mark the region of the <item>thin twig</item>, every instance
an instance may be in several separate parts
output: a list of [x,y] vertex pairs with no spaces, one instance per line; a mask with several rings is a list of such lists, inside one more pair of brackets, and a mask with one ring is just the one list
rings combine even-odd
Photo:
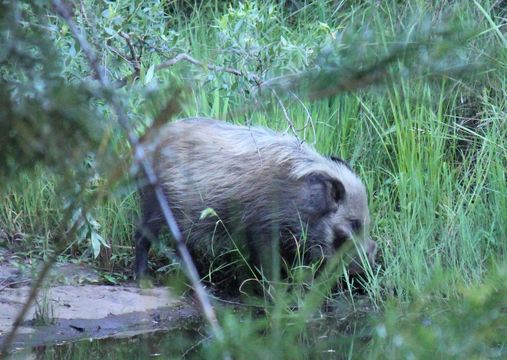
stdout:
[[122,31],[119,34],[126,42],[130,52],[131,53],[132,65],[134,69],[134,76],[139,76],[141,68],[140,59],[138,55],[136,53],[135,48],[132,43],[131,40],[130,35]]
[[182,353],[181,356],[182,359],[186,358],[186,357],[189,353],[193,351],[207,341],[211,340],[211,338],[212,337],[208,336],[201,339],[195,343]]
[[[117,117],[119,124],[126,132],[130,143],[133,149],[134,157],[135,161],[140,165],[144,172],[149,183],[153,188],[164,218],[177,244],[177,247],[187,274],[191,282],[204,315],[210,326],[214,336],[219,342],[223,343],[224,337],[222,330],[218,323],[215,313],[205,289],[200,282],[200,278],[184,240],[162,188],[151,163],[146,157],[146,150],[136,134],[129,124],[127,116],[117,97],[112,90],[109,82],[105,74],[98,61],[93,49],[91,48],[84,35],[78,28],[75,23],[68,8],[59,0],[53,0],[52,4],[55,10],[68,26],[74,37],[79,43],[86,57],[93,72],[97,73],[97,78],[103,90],[103,96],[105,100],[109,102]],[[225,353],[223,358],[229,358],[229,354]]]
[[306,130],[308,126],[309,123],[311,128],[312,128],[313,138],[312,144],[315,145],[316,141],[316,132],[315,125],[313,119],[309,110],[304,103],[294,92],[290,91],[290,93],[301,105],[305,111],[307,115],[307,117],[305,121],[305,124],[302,130],[304,131],[303,134],[303,140],[306,141]]
[[225,72],[230,73],[237,76],[244,76],[254,81],[258,86],[262,83],[261,79],[255,74],[251,73],[244,73],[239,70],[229,67],[219,66],[211,64],[204,64],[186,53],[182,53],[158,65],[155,69],[160,70],[172,66],[181,61],[186,61],[192,64],[197,66],[204,67],[211,71]]
[[272,89],[272,92],[282,110],[284,116],[287,122],[289,127],[294,135],[298,141],[298,143],[302,144],[302,141],[300,140],[295,128],[294,124],[292,120],[289,115],[287,110],[277,93],[275,89]]
[[6,284],[2,283],[1,285],[4,285],[0,288],[0,292],[7,288],[9,288],[13,286],[13,285],[17,285],[30,282],[33,279],[21,279],[23,280],[14,281]]
[[134,74],[130,76],[136,76],[136,78],[139,74],[139,72],[135,70],[135,67],[133,63],[132,59],[130,59],[125,55],[121,53],[115,48],[106,45],[107,49],[120,58],[130,65],[132,65],[134,68]]
[[88,18],[87,14],[83,0],[80,0],[80,10],[84,20],[87,25],[90,29],[92,29],[94,28],[90,22]]
[[[181,53],[172,58],[165,61],[155,67],[156,71],[162,70],[170,67],[182,61],[185,61],[197,66],[204,68],[206,68],[211,71],[224,72],[232,74],[241,77],[246,77],[250,81],[254,82],[256,86],[260,86],[262,82],[261,78],[257,75],[252,73],[245,73],[237,69],[229,67],[224,66],[220,66],[212,64],[205,64],[186,53]],[[121,87],[125,85],[129,79],[137,74],[130,74],[122,79],[117,83],[117,87]]]
[[239,300],[237,301],[224,299],[216,296],[210,295],[215,301],[226,304],[238,307],[244,308],[265,309],[265,306],[260,304],[253,304],[242,302]]
[[174,47],[167,49],[163,49],[152,44],[145,40],[145,38],[140,36],[136,36],[138,42],[139,42],[143,45],[149,49],[154,51],[163,58],[168,59],[172,58],[168,54],[168,53],[172,53],[176,51]]

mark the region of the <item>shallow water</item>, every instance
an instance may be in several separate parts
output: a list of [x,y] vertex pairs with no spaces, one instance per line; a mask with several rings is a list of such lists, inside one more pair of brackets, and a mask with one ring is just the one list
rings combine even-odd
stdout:
[[[99,359],[103,360],[114,359],[136,359],[159,358],[168,359],[184,357],[188,359],[219,358],[216,348],[212,350],[211,338],[206,334],[206,330],[201,324],[193,323],[186,328],[169,331],[162,331],[134,336],[129,338],[113,338],[89,340],[83,340],[78,342],[37,347],[17,352],[11,355],[10,359]],[[296,344],[279,344],[281,349],[289,347],[303,358],[311,357],[328,358],[347,358],[352,352],[356,354],[367,345],[371,338],[370,333],[371,329],[364,313],[360,316],[353,316],[346,319],[340,319],[334,316],[322,316],[312,319],[301,333]],[[265,333],[259,332],[255,340],[256,346],[273,346],[273,339],[268,339]],[[240,353],[239,357],[244,358],[245,354]],[[245,352],[248,348],[245,343]]]
[[79,342],[45,346],[40,346],[35,348],[22,350],[11,355],[10,359],[98,359],[102,360],[115,359],[135,359],[154,358],[158,357],[163,358],[177,358],[186,353],[191,354],[193,345],[200,340],[201,336],[197,330],[181,330],[175,331],[161,331],[154,333],[135,336],[131,338],[123,338],[119,339],[111,338],[79,341]]

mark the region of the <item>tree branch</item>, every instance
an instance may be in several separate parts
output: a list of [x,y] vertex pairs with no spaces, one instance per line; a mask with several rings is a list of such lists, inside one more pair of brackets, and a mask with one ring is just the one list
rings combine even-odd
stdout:
[[[257,75],[252,73],[245,73],[237,69],[229,67],[223,66],[219,66],[212,64],[205,64],[186,53],[181,53],[172,58],[165,61],[155,67],[157,71],[165,69],[175,65],[180,62],[185,61],[197,66],[208,69],[208,70],[212,71],[229,73],[239,77],[246,77],[249,81],[253,82],[256,86],[260,86],[263,82],[261,78]],[[117,87],[121,87],[126,85],[129,78],[137,75],[137,72],[129,75],[120,80],[117,84]]]
[[134,69],[134,76],[139,76],[141,68],[140,59],[140,58],[136,53],[135,48],[132,43],[130,37],[127,33],[122,31],[118,34],[126,41],[128,47],[131,54],[131,59],[132,65]]

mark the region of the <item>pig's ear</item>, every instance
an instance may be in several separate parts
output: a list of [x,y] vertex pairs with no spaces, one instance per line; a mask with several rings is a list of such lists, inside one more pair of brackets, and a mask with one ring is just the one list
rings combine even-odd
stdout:
[[307,175],[304,179],[303,195],[305,198],[305,203],[308,209],[315,215],[323,215],[336,210],[345,197],[345,190],[343,184],[337,179],[330,177],[329,175],[318,172],[314,172]]

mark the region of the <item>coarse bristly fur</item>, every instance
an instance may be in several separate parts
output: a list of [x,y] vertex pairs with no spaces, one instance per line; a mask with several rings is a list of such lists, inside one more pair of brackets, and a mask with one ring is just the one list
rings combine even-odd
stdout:
[[[360,179],[342,159],[323,157],[311,147],[292,136],[277,133],[265,128],[240,126],[206,118],[191,118],[167,124],[146,140],[149,157],[162,184],[179,225],[200,272],[204,275],[213,267],[234,268],[230,255],[236,250],[240,251],[254,267],[270,274],[274,253],[279,251],[284,261],[290,264],[298,256],[306,263],[328,258],[345,243],[353,239],[366,249],[370,262],[374,261],[376,245],[368,237],[369,215],[366,190]],[[153,190],[146,186],[140,190],[143,206],[143,220],[135,236],[136,248],[136,274],[139,278],[148,271],[147,256],[151,241],[157,237],[164,224]],[[205,209],[213,209],[212,215],[202,216]]]

